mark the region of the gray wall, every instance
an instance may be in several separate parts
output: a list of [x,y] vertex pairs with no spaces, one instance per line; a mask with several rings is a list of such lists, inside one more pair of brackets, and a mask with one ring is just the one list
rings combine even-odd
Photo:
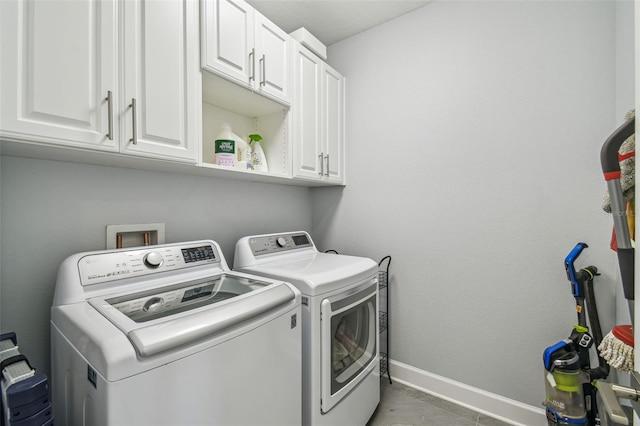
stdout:
[[235,243],[242,236],[258,233],[311,228],[310,198],[308,189],[288,186],[260,184],[202,177],[2,156],[0,164],[1,178],[1,282],[0,331],[17,331],[20,347],[37,369],[45,374],[49,373],[49,315],[58,267],[64,258],[74,253],[105,248],[106,224],[117,224],[163,222],[166,227],[166,243],[196,239],[213,239],[220,244],[228,263],[232,266]]
[[[538,407],[543,396],[542,352],[548,346],[568,336],[575,319],[575,307],[563,265],[564,258],[580,240],[591,246],[580,257],[577,267],[595,264],[601,271],[596,290],[605,333],[614,325],[617,272],[615,254],[609,249],[612,221],[599,207],[605,190],[598,155],[603,141],[622,119],[616,111],[616,5],[612,2],[451,2],[437,2],[330,47],[329,61],[347,77],[347,185],[345,189],[327,188],[313,189],[313,231],[319,244],[346,253],[364,254],[376,259],[391,254],[391,359],[426,371]],[[633,96],[624,107],[633,108]]]
[[634,31],[634,2],[629,0],[616,1],[616,110],[616,117],[622,117],[630,109],[630,105],[634,105],[634,90],[633,90],[635,66]]

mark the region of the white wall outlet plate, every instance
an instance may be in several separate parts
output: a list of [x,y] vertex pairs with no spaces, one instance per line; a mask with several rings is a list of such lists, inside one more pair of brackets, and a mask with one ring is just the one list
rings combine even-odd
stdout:
[[165,243],[165,223],[152,223],[150,224],[136,224],[114,225],[107,225],[106,234],[106,248],[111,249],[161,244]]

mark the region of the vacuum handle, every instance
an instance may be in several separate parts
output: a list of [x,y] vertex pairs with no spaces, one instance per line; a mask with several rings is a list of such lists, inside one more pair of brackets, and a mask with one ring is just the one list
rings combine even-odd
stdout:
[[605,180],[620,179],[620,163],[618,155],[618,152],[623,142],[634,134],[635,124],[635,118],[632,118],[623,124],[611,134],[602,147],[600,155],[602,169],[604,174]]
[[589,246],[585,243],[579,242],[567,256],[564,260],[567,277],[571,283],[573,297],[584,297],[583,291],[578,281],[574,263],[584,249]]

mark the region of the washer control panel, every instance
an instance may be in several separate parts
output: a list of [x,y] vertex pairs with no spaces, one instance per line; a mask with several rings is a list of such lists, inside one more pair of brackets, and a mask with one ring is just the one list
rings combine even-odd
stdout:
[[191,284],[170,287],[160,291],[134,294],[106,300],[106,302],[136,322],[143,322],[163,316],[166,312],[180,310],[188,305],[199,304],[207,299],[213,298],[218,290],[221,280],[220,276],[204,281]]
[[314,247],[309,235],[303,232],[303,233],[282,234],[278,235],[259,236],[250,238],[249,243],[250,248],[254,256],[276,253],[303,248]]
[[82,285],[89,285],[140,276],[155,273],[221,262],[221,257],[214,245],[204,243],[194,246],[173,245],[151,246],[147,248],[137,248],[130,250],[122,250],[110,252],[104,252],[83,256],[78,262],[78,268]]

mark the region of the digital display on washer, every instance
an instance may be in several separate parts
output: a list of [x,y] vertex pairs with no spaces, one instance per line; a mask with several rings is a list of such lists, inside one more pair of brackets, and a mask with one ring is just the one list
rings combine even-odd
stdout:
[[272,284],[268,282],[225,274],[205,279],[197,280],[175,285],[104,300],[109,304],[135,322],[144,322],[173,315],[190,310],[224,301],[262,288]]
[[306,245],[310,244],[308,237],[304,234],[299,234],[301,235],[293,235],[292,238],[296,246]]
[[215,252],[212,246],[200,246],[202,247],[186,248],[181,250],[185,263],[188,263],[205,260],[216,260]]
[[214,283],[203,286],[200,286],[191,288],[184,292],[181,302],[185,302],[200,298],[207,297],[211,295],[215,287]]

